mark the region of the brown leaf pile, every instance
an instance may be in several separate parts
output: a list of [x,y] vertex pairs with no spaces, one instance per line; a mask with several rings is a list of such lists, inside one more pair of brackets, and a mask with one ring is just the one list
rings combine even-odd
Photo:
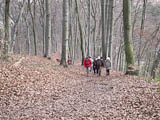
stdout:
[[105,76],[105,71],[103,68],[101,77],[95,75],[94,76],[92,72],[89,77],[86,76],[86,72],[84,68],[78,64],[64,68],[60,66],[53,60],[50,61],[46,59],[39,57],[25,57],[18,66],[14,65],[17,60],[0,64],[0,120],[160,120],[160,93],[156,92],[160,85],[153,82],[151,83],[141,78],[136,77],[126,76],[121,73],[115,71],[111,71],[111,76]]

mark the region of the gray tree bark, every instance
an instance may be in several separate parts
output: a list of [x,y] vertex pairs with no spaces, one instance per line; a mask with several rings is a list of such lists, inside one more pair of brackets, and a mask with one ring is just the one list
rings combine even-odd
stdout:
[[4,48],[3,53],[6,54],[9,52],[9,46],[10,48],[9,44],[10,46],[11,37],[11,33],[10,18],[10,0],[6,0],[5,3],[5,29],[4,27],[5,31],[5,36],[4,40],[5,40],[4,44]]
[[109,6],[110,4],[109,10],[109,14],[108,12],[109,18],[109,25],[108,23],[109,27],[109,42],[108,53],[108,57],[110,57],[112,61],[112,40],[113,26],[113,10],[114,0],[110,0]]
[[[42,36],[43,40],[42,43],[43,51],[42,49],[43,52],[43,56],[45,53],[45,38],[46,24],[46,16],[45,18],[46,14],[46,6],[45,8],[46,4],[46,0],[38,0],[40,7],[40,15],[41,15],[39,19],[41,24],[42,30]],[[40,18],[41,18],[41,19],[40,20]],[[51,33],[51,35],[52,35],[52,34]],[[52,37],[51,36],[51,38],[52,38]]]
[[67,61],[68,59],[68,46],[69,32],[69,0],[63,0],[63,22],[62,26],[63,24],[62,29],[62,49],[61,60],[60,65],[63,65],[64,67],[68,67]]
[[79,10],[77,2],[77,0],[75,0],[76,8],[77,15],[78,19],[79,30],[80,34],[81,46],[82,60],[81,64],[83,65],[83,62],[85,58],[84,42],[83,35],[82,27],[80,19]]
[[16,35],[17,29],[17,27],[21,18],[24,11],[25,5],[26,7],[27,0],[23,0],[23,4],[20,10],[20,12],[16,21],[14,24],[12,31],[12,39],[10,45],[10,51],[13,52],[13,49],[15,45],[16,36],[17,34]]
[[38,52],[37,51],[37,35],[36,24],[36,20],[35,15],[36,17],[35,13],[36,15],[35,11],[36,12],[35,10],[36,8],[35,4],[36,6],[36,1],[34,0],[34,9],[32,14],[31,3],[31,2],[32,1],[28,0],[28,9],[29,9],[32,20],[33,28],[34,44],[34,51],[36,56]]
[[91,0],[88,0],[88,49],[87,56],[90,56],[90,37],[91,36],[90,33],[91,35],[90,30],[91,32],[90,28],[91,30],[90,26],[90,22],[91,10]]
[[102,56],[104,61],[106,58],[106,46],[105,33],[105,12],[104,11],[105,9],[104,2],[105,4],[104,0],[101,0],[101,13],[102,27]]
[[131,0],[123,0],[123,15],[124,31],[124,39],[125,47],[125,51],[127,66],[127,72],[125,73],[129,74],[133,74],[135,73],[131,71],[134,71],[134,64],[133,51],[131,43],[132,39],[132,34],[131,19]]
[[142,46],[142,37],[144,32],[145,26],[143,25],[145,25],[146,11],[146,4],[147,0],[142,0],[144,1],[143,6],[142,17],[141,21],[140,34],[139,44],[138,57],[138,66],[140,66],[141,60],[141,56],[142,58],[141,54],[142,48],[141,50]]
[[160,50],[159,48],[157,55],[157,56],[154,62],[153,63],[151,73],[151,75],[155,80],[156,76],[156,71],[160,62]]
[[46,25],[45,38],[45,42],[46,40],[45,45],[45,52],[44,56],[48,58],[49,59],[51,59],[51,9],[50,4],[51,6],[51,1],[50,0],[46,0]]

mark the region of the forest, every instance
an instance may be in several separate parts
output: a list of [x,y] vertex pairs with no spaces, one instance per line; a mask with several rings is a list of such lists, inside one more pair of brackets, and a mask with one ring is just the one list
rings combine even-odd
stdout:
[[[160,40],[160,0],[0,0],[0,119],[5,120],[11,119],[20,120],[73,120],[160,120]],[[109,57],[111,64],[110,75],[106,76],[106,67],[100,65],[101,76],[95,75],[92,70],[86,73],[85,64],[85,60],[89,57],[96,60],[99,56],[103,64]]]

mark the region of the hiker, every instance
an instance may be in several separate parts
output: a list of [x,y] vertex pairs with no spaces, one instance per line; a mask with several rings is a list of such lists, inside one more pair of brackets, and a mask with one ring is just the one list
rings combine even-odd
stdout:
[[105,61],[106,71],[106,75],[110,75],[111,63],[110,58],[108,56],[107,59]]
[[93,63],[93,68],[94,74],[98,73],[97,70],[97,68],[95,67],[97,67],[96,63],[97,61],[96,60],[98,59],[94,58]]
[[105,67],[104,61],[102,56],[101,58],[102,63],[102,67]]
[[96,70],[98,75],[101,76],[101,71],[102,61],[99,55],[96,61]]
[[92,61],[88,58],[90,57],[86,57],[86,59],[84,61],[84,66],[87,70],[87,76],[88,76],[92,66]]
[[91,64],[90,73],[92,71],[93,67],[93,59],[90,55],[89,57],[88,57],[90,61],[91,59]]

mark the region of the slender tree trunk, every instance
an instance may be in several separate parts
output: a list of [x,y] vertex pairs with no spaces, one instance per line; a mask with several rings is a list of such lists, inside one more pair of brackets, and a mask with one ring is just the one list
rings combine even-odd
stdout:
[[62,29],[63,27],[62,31],[63,29],[62,34],[62,49],[61,60],[60,65],[63,65],[64,67],[68,67],[67,61],[68,59],[68,46],[69,32],[69,0],[63,0],[63,24]]
[[111,7],[110,2],[111,4],[110,0],[106,0],[105,7],[105,34],[106,48],[106,57],[108,57],[109,41],[109,37],[110,29],[110,21],[111,17],[110,10],[111,12]]
[[82,60],[81,64],[82,63],[83,66],[83,62],[85,57],[84,42],[83,35],[82,27],[80,19],[79,10],[77,2],[77,0],[75,0],[76,8],[77,15],[78,19],[79,30],[80,34],[81,46]]
[[37,54],[37,35],[36,26],[36,22],[35,18],[36,14],[35,11],[36,13],[35,8],[36,10],[35,5],[36,4],[35,0],[34,1],[34,10],[32,14],[31,3],[31,2],[32,1],[28,0],[28,6],[32,20],[33,28],[34,44],[34,51],[36,56]]
[[[27,31],[26,34],[26,48],[27,52],[26,52],[29,56],[31,52],[29,51],[31,50],[30,47],[31,43],[30,32],[30,23],[28,17],[29,17],[28,14],[29,11],[27,10],[23,18],[25,22]],[[15,48],[13,45],[13,52]],[[16,43],[17,39],[16,41],[15,39],[15,45]],[[18,29],[18,27],[16,28]],[[19,30],[17,30],[17,31],[18,31]],[[17,32],[16,31],[16,33],[17,33]]]
[[46,24],[46,6],[45,8],[46,4],[46,0],[40,0],[39,4],[41,4],[40,12],[41,10],[40,14],[41,13],[42,20],[41,25],[42,23],[42,33],[43,39],[42,44],[43,48],[42,46],[43,51],[42,49],[43,53],[44,56],[45,52],[45,38]]
[[104,0],[101,0],[101,13],[102,27],[102,56],[104,61],[106,58],[106,46],[105,33],[105,14],[104,9],[105,11],[104,6],[104,2],[105,4]]
[[100,40],[101,38],[100,39],[101,35],[102,30],[101,32],[102,26],[102,20],[100,18],[98,28],[98,32],[96,38],[96,42],[99,42],[97,43],[98,45],[96,48],[96,53],[95,54],[96,56],[101,55],[101,50],[99,49],[103,48],[99,45],[103,42]]
[[160,62],[160,50],[159,48],[157,55],[157,56],[154,62],[153,63],[151,73],[151,75],[155,80],[156,76],[156,71]]
[[72,45],[73,42],[72,35],[73,37],[72,32],[72,1],[70,0],[69,3],[69,42],[68,40],[69,46],[68,45],[69,49],[69,59],[72,59],[73,57],[72,50],[73,52],[73,43]]
[[30,54],[30,31],[29,26],[28,24],[27,31],[27,42],[28,50],[27,48],[28,54],[29,56]]
[[90,20],[91,12],[90,14],[91,8],[91,0],[88,0],[88,50],[87,55],[90,56]]
[[45,38],[45,42],[46,40],[45,45],[45,52],[44,56],[48,58],[49,60],[51,57],[51,9],[50,4],[51,6],[51,1],[50,0],[46,0],[46,25]]
[[54,53],[58,52],[57,51],[57,45],[56,32],[56,21],[55,20],[56,16],[54,16],[52,22],[50,23],[52,23],[51,27],[52,25],[51,30],[51,35],[52,41],[52,45],[53,49],[52,47]]
[[110,57],[112,62],[112,56],[111,57],[112,53],[112,40],[113,26],[113,10],[114,0],[110,0],[110,7],[109,7],[110,9],[109,12],[110,10],[109,15],[110,20],[109,18],[110,23],[109,21],[110,26],[109,39],[109,44],[108,53],[108,57]]
[[4,38],[4,29],[3,24],[0,20],[0,57],[1,57],[3,50],[2,51],[3,47],[3,43],[2,45]]
[[95,16],[94,18],[94,22],[93,35],[93,55],[95,58],[96,54],[96,30],[97,22]]
[[139,2],[142,0],[138,0],[136,4],[135,11],[134,19],[132,25],[132,40],[133,38],[135,25],[137,20],[137,16],[140,8],[139,6]]
[[9,52],[9,46],[10,48],[9,44],[10,46],[11,37],[11,33],[10,18],[10,0],[6,0],[5,3],[5,36],[4,40],[5,38],[4,47],[3,53],[6,54]]
[[74,26],[75,30],[74,28],[75,39],[74,37],[75,40],[74,45],[74,54],[73,52],[74,56],[74,60],[75,59],[78,57],[76,56],[77,54],[76,55],[78,48],[77,47],[78,33],[78,18],[76,16],[75,28]]
[[19,23],[25,8],[27,1],[28,0],[23,0],[23,5],[20,10],[20,12],[16,21],[13,27],[12,32],[12,39],[10,45],[10,51],[13,52],[13,49],[15,45],[16,36],[17,34],[16,35],[17,29],[17,27]]
[[128,71],[132,69],[134,68],[130,66],[134,66],[134,63],[133,52],[131,44],[132,38],[132,34],[131,29],[132,31],[131,24],[131,0],[123,0],[123,14],[124,30],[124,35],[125,51],[127,66],[127,72],[129,75],[130,73],[128,73]]
[[142,0],[144,1],[143,5],[142,18],[141,22],[140,35],[139,44],[138,57],[138,66],[140,66],[141,58],[141,52],[142,48],[141,50],[142,46],[142,38],[144,31],[144,27],[146,15],[146,0]]

